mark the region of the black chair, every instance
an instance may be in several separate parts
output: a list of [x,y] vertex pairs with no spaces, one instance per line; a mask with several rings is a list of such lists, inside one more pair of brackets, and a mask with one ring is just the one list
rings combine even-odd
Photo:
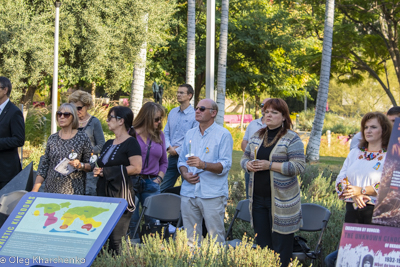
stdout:
[[[181,199],[179,195],[168,193],[162,193],[162,194],[150,196],[146,199],[143,205],[139,220],[134,231],[133,236],[135,236],[138,231],[142,217],[145,215],[161,221],[173,222],[177,222],[177,226],[179,226],[181,222],[181,214],[180,210],[181,206]],[[175,237],[176,232],[175,232],[173,237]]]
[[318,258],[320,259],[319,263],[323,264],[322,253],[322,238],[323,234],[326,229],[331,213],[328,209],[317,204],[309,203],[305,203],[301,205],[303,220],[303,225],[300,229],[300,231],[315,232],[320,231],[319,237],[316,245],[314,250],[307,253],[307,255],[303,252],[293,252],[292,256],[300,261],[304,263],[307,258],[311,259],[312,266],[314,266],[314,260]]
[[242,240],[238,239],[231,240],[227,240],[228,238],[232,239],[232,230],[235,220],[238,219],[248,222],[250,222],[251,218],[249,207],[249,201],[247,198],[246,200],[242,200],[238,202],[234,216],[225,235],[226,245],[231,245],[229,246],[235,247],[241,244]]

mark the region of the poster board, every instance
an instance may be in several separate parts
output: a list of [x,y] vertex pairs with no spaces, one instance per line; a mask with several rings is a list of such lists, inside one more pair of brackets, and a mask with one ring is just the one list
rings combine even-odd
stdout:
[[396,118],[393,127],[389,143],[385,161],[383,168],[382,175],[377,197],[377,202],[374,209],[372,223],[377,224],[396,227],[400,227],[400,118]]
[[0,230],[0,264],[7,266],[90,266],[125,210],[127,206],[126,200],[119,198],[114,198],[74,195],[30,192],[23,196]]
[[367,266],[372,267],[400,267],[400,228],[363,224],[344,223],[340,243],[336,267],[343,267],[347,266],[356,267],[363,267]]

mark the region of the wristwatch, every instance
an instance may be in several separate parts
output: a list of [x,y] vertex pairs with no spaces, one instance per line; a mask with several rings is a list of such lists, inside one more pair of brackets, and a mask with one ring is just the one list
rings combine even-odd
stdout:
[[361,194],[366,195],[367,191],[366,191],[365,187],[362,187],[361,192]]

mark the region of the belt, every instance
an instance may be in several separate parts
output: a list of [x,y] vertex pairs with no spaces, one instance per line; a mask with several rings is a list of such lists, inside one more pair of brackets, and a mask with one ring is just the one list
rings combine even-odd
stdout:
[[144,179],[154,178],[158,176],[156,175],[147,175],[141,174],[138,176],[140,176]]

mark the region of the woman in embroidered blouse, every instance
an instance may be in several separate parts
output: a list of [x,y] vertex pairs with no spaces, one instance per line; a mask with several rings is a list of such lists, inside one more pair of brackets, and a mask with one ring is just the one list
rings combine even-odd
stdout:
[[[125,167],[127,176],[139,174],[142,168],[142,163],[141,150],[137,140],[133,137],[135,134],[132,126],[133,116],[132,110],[129,107],[117,106],[110,109],[107,120],[108,127],[115,135],[115,139],[106,142],[97,161],[99,167],[93,168],[94,175],[99,176],[97,184],[97,194],[100,196],[106,196],[106,191],[105,186],[107,183],[107,177],[112,176],[113,180],[125,178],[120,171],[121,166]],[[134,208],[128,204],[128,210],[127,208],[115,227],[109,238],[109,244],[110,250],[118,254],[120,253],[121,241],[122,237],[126,235],[129,227],[130,219],[133,213],[130,208]]]
[[378,111],[365,114],[361,122],[361,129],[362,139],[358,148],[352,149],[345,161],[336,181],[336,188],[339,198],[343,199],[347,202],[346,207],[345,222],[354,223],[360,223],[371,224],[373,211],[376,200],[377,191],[379,187],[383,166],[386,156],[386,150],[389,142],[392,126],[390,122],[386,116]]
[[[78,126],[78,120],[77,111],[74,105],[68,103],[64,103],[59,108],[56,114],[57,118],[57,122],[61,129],[56,133],[51,135],[48,139],[44,156],[42,157],[38,168],[36,180],[31,192],[37,192],[45,180],[45,185],[44,192],[67,194],[85,195],[85,182],[86,172],[91,170],[92,166],[89,162],[91,154],[92,148],[90,141],[86,134],[77,130]],[[64,159],[68,159],[70,165],[77,170],[65,175],[55,170],[56,166]]]
[[[68,103],[74,104],[77,109],[79,124],[78,130],[85,132],[89,138],[93,149],[93,154],[97,156],[100,152],[105,142],[105,140],[101,124],[98,118],[89,114],[88,111],[93,105],[92,96],[88,93],[81,90],[77,90],[70,95],[68,99]],[[93,172],[88,172],[86,175],[86,195],[96,195],[95,189],[96,187],[97,177],[93,177]]]
[[298,135],[290,129],[292,125],[288,107],[284,100],[275,98],[267,101],[262,109],[266,120],[267,127],[261,129],[250,138],[241,161],[241,167],[250,173],[249,189],[250,209],[252,216],[252,224],[257,235],[256,243],[263,248],[267,246],[280,254],[282,266],[288,266],[292,254],[294,234],[299,228],[302,222],[301,212],[300,189],[297,176],[304,171],[305,165],[304,146]]
[[[164,133],[161,131],[162,127],[162,120],[165,114],[162,106],[153,102],[148,102],[143,105],[133,122],[133,126],[136,132],[138,141],[140,145],[142,153],[142,170],[140,174],[142,176],[144,185],[142,192],[137,194],[139,201],[143,205],[146,198],[150,196],[160,194],[160,184],[162,181],[168,166]],[[130,231],[132,235],[139,218],[139,209],[136,209],[132,217],[130,225]],[[145,216],[145,223],[155,223],[155,220]],[[137,238],[138,236],[135,237],[131,236],[133,238]]]

